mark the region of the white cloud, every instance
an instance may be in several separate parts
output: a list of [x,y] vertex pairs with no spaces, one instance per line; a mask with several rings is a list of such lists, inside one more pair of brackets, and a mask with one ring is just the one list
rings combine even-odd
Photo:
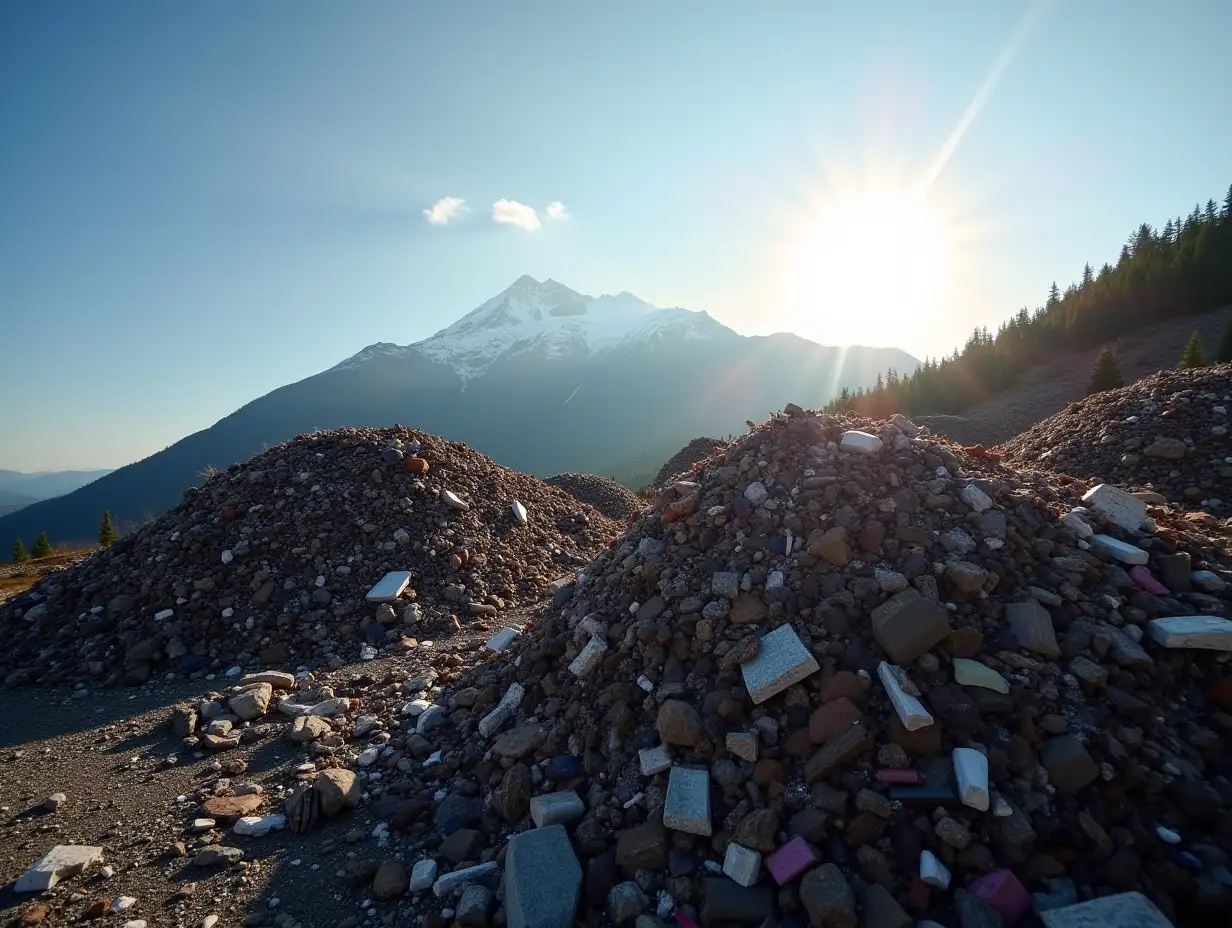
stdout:
[[436,225],[446,225],[453,221],[461,218],[469,212],[469,207],[464,199],[450,196],[445,196],[438,200],[431,208],[423,210],[423,214],[429,223]]
[[492,204],[492,219],[498,223],[515,225],[527,231],[534,231],[541,228],[541,222],[534,208],[516,201],[501,199]]
[[564,204],[560,201],[551,201],[546,208],[546,215],[551,220],[562,220],[568,218],[569,215]]

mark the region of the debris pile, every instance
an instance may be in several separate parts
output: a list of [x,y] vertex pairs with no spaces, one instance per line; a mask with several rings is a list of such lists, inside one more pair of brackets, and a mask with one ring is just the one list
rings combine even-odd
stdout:
[[1010,461],[1081,477],[1108,481],[1129,489],[1154,491],[1171,502],[1190,508],[1200,507],[1218,514],[1232,513],[1232,422],[1232,363],[1190,370],[1160,372],[1126,387],[1095,394],[1038,423],[996,449]]
[[[1232,652],[1232,549],[1226,529],[1210,518],[1153,523],[1141,501],[1121,491],[1006,465],[924,437],[903,417],[884,423],[819,416],[792,408],[729,446],[690,480],[670,483],[627,533],[580,571],[521,636],[502,642],[503,656],[457,674],[452,682],[398,671],[327,687],[307,676],[257,723],[243,723],[254,678],[223,700],[241,729],[276,716],[312,759],[297,775],[315,779],[337,766],[355,770],[366,797],[353,814],[377,819],[383,849],[345,864],[363,907],[369,894],[398,906],[388,917],[431,925],[608,925],[718,925],[909,926],[927,919],[953,926],[1071,925],[1063,909],[1099,896],[1123,918],[1165,915],[1177,923],[1221,923],[1232,900],[1232,681],[1226,656]],[[306,829],[323,814],[311,788],[296,790],[284,811]]]
[[623,485],[610,478],[591,474],[565,473],[547,478],[544,482],[565,491],[578,500],[592,507],[612,520],[623,522],[642,511],[646,507],[646,502]]
[[[539,600],[562,574],[570,574],[612,541],[618,526],[566,493],[498,465],[464,445],[400,427],[389,429],[351,429],[303,435],[211,476],[202,487],[190,489],[179,506],[87,561],[45,579],[30,592],[0,607],[6,646],[0,660],[6,682],[142,682],[157,673],[201,674],[254,665],[298,665],[373,657],[381,648],[415,647],[416,637],[445,636],[470,623],[485,623],[515,604]],[[385,602],[366,601],[370,588],[388,572],[406,572],[409,582],[400,596]]]
[[693,440],[673,456],[660,468],[653,485],[659,488],[675,478],[684,478],[691,473],[695,466],[713,456],[721,449],[727,446],[728,442],[724,440],[702,437]]

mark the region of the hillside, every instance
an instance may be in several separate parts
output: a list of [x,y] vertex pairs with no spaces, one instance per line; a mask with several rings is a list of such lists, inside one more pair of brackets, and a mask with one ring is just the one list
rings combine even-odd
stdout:
[[[1011,391],[980,404],[961,416],[920,415],[912,417],[914,421],[963,444],[981,444],[987,447],[1003,443],[1085,396],[1098,348],[1093,348],[1079,353],[1061,356],[1054,361],[1034,369]],[[1117,358],[1127,383],[1159,371],[1174,368],[1192,331],[1198,331],[1209,352],[1215,347],[1224,328],[1232,322],[1232,307],[1196,316],[1185,316],[1138,330],[1109,343]]]
[[93,538],[101,511],[108,508],[123,528],[145,521],[177,503],[186,487],[197,484],[208,467],[227,467],[273,444],[319,429],[407,425],[468,444],[508,467],[542,477],[563,472],[611,474],[613,464],[650,449],[661,459],[698,434],[722,435],[745,430],[745,419],[760,419],[795,396],[820,404],[842,388],[871,383],[887,365],[911,371],[919,362],[899,349],[822,346],[790,334],[745,338],[702,312],[654,307],[628,294],[590,298],[554,282],[525,278],[429,339],[406,347],[378,342],[322,373],[268,393],[207,428],[69,495],[0,518],[0,543],[46,530],[55,541]]

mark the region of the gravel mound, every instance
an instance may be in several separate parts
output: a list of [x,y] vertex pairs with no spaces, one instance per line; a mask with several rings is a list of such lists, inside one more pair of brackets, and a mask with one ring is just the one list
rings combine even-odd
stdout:
[[1041,422],[995,449],[1008,460],[1082,477],[1111,482],[1132,489],[1153,490],[1177,504],[1226,514],[1232,512],[1232,439],[1229,435],[1229,413],[1232,408],[1232,363],[1193,370],[1160,372],[1126,387],[1089,396]]
[[[200,708],[200,722],[242,710],[304,742],[311,763],[284,806],[289,822],[304,830],[354,803],[390,837],[377,858],[346,863],[346,879],[391,907],[388,918],[445,926],[449,908],[463,924],[696,924],[910,925],[927,917],[947,925],[994,925],[1113,892],[1142,891],[1178,924],[1222,924],[1228,914],[1232,836],[1232,678],[1229,674],[1232,544],[1229,528],[1208,514],[1160,510],[1154,522],[1106,487],[1087,510],[1072,509],[1087,487],[1071,477],[1013,467],[919,435],[913,424],[817,416],[794,407],[732,443],[692,480],[670,483],[614,546],[599,553],[530,623],[488,646],[501,656],[456,670],[346,681],[256,679]],[[202,740],[195,707],[172,718],[188,747]],[[1178,617],[1207,629],[1185,634]]]
[[[553,580],[585,563],[615,536],[616,525],[562,491],[498,465],[464,445],[400,427],[391,429],[347,429],[301,436],[209,478],[202,487],[187,490],[182,504],[105,551],[49,578],[0,609],[0,626],[7,644],[0,662],[8,681],[139,683],[157,672],[192,674],[240,665],[348,661],[434,635],[542,596]],[[395,604],[371,605],[364,600],[371,587],[389,571],[410,571],[410,590]],[[514,514],[515,500],[529,513],[524,526]]]
[[610,478],[590,474],[566,473],[547,478],[544,482],[565,491],[578,500],[592,507],[609,518],[623,522],[646,507],[645,501],[621,484]]
[[728,442],[723,440],[701,437],[691,441],[664,464],[656,476],[653,486],[660,487],[674,478],[686,476],[698,462],[705,461],[721,449],[727,446]]

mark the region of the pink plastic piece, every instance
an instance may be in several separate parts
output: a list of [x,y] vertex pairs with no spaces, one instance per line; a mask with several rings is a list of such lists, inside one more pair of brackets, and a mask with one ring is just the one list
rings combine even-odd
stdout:
[[899,785],[918,785],[921,781],[921,775],[917,770],[902,768],[884,768],[876,771],[875,778],[880,782]]
[[1168,595],[1169,591],[1166,587],[1150,574],[1146,568],[1141,566],[1135,566],[1129,572],[1131,579],[1146,591],[1155,595]]
[[692,920],[680,907],[673,910],[673,915],[677,923],[683,928],[697,928],[697,926]]
[[763,860],[767,870],[778,885],[782,886],[799,876],[817,862],[818,858],[814,850],[803,837],[797,836],[783,845]]
[[968,887],[968,892],[991,905],[1002,917],[1007,928],[1012,928],[1031,910],[1033,903],[1032,897],[1013,873],[1007,869],[999,869],[990,872],[974,880]]

